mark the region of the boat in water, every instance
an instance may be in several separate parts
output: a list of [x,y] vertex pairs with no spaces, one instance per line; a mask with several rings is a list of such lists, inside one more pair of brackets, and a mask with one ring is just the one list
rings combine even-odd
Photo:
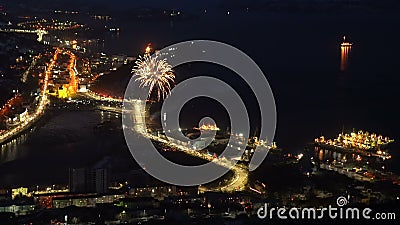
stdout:
[[343,43],[340,45],[343,47],[352,47],[350,46],[354,45],[346,40],[346,36],[344,36],[343,39]]

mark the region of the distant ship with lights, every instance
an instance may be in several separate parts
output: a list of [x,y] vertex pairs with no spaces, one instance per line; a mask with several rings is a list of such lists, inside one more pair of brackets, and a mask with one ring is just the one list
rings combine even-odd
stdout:
[[343,41],[341,45],[343,47],[352,47],[350,46],[354,45],[346,40],[346,36],[344,36],[343,39]]
[[365,156],[369,156],[378,157],[384,159],[384,160],[389,159],[392,157],[389,153],[385,151],[388,147],[389,144],[394,142],[394,140],[388,137],[384,137],[378,134],[360,131],[359,132],[345,133],[340,133],[337,138],[333,140],[327,139],[323,136],[315,139],[315,145],[319,147],[329,149],[341,151],[345,152],[356,153]]
[[349,60],[349,53],[351,52],[353,44],[349,42],[346,40],[346,36],[344,36],[343,39],[343,41],[341,45],[341,67],[340,65],[341,71],[345,71],[347,69]]
[[195,130],[206,131],[220,131],[220,127],[219,129],[216,125],[206,124],[203,123],[202,126],[201,126],[198,128],[194,128]]

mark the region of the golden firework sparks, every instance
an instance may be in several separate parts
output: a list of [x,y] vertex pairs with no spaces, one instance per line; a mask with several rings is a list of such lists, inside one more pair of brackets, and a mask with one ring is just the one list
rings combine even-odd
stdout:
[[132,73],[137,76],[136,81],[140,82],[140,87],[149,87],[149,91],[148,95],[150,96],[152,92],[156,87],[157,90],[158,101],[159,100],[166,97],[170,92],[174,83],[175,79],[175,75],[171,65],[167,63],[166,59],[158,59],[158,55],[151,55],[145,54],[144,56],[140,56],[136,61]]

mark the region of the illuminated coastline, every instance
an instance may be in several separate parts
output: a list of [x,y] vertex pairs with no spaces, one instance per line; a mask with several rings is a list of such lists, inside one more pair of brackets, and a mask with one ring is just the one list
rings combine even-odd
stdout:
[[45,72],[45,76],[43,80],[43,85],[38,105],[35,111],[28,115],[26,119],[26,120],[14,127],[2,133],[0,133],[0,144],[4,143],[8,141],[12,138],[18,135],[22,132],[23,132],[29,128],[44,114],[46,107],[49,103],[50,102],[46,94],[48,90],[50,75],[51,77],[51,72],[54,66],[60,52],[60,51],[61,50],[57,49],[52,60],[51,61]]

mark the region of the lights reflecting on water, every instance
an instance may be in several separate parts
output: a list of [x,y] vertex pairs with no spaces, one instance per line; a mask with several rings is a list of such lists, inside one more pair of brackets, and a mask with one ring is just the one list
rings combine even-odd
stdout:
[[0,164],[13,161],[17,159],[24,152],[21,152],[21,145],[25,143],[29,136],[34,132],[35,128],[34,128],[29,131],[23,134],[9,142],[1,145],[0,148]]

